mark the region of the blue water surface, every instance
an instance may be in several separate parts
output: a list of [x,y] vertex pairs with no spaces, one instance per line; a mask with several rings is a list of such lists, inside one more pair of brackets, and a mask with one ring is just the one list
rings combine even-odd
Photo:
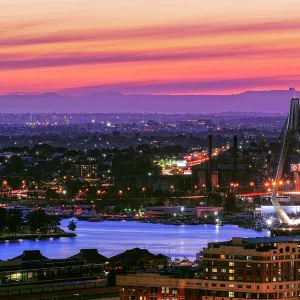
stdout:
[[[235,225],[218,226],[212,225],[183,225],[179,226],[158,224],[142,223],[134,221],[112,221],[96,222],[78,221],[76,232],[79,236],[72,238],[64,238],[41,240],[21,240],[5,242],[0,242],[0,260],[12,258],[19,255],[25,250],[40,250],[45,257],[54,258],[65,258],[78,253],[80,249],[93,248],[97,248],[100,253],[108,257],[115,255],[129,249],[136,247],[145,248],[154,253],[160,253],[180,258],[187,257],[194,260],[197,252],[206,247],[208,242],[224,241],[229,240],[233,237],[260,237],[269,235],[268,231],[257,232],[253,230],[241,228]],[[66,219],[62,221],[62,226],[65,230],[70,220]]]

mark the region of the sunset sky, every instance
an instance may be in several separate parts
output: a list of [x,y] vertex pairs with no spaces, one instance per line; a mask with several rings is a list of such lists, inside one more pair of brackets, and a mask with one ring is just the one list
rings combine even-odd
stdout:
[[[111,90],[125,93],[178,94],[227,94],[253,90],[287,89],[292,86],[300,87],[300,0],[253,0],[249,1],[233,0],[89,0],[0,0],[0,94],[19,93],[40,93],[89,86],[99,86],[99,90]],[[76,88],[68,93],[77,93]]]

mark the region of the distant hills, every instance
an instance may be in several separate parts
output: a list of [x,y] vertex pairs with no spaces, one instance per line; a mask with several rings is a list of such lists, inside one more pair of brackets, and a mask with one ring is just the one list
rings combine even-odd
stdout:
[[234,95],[131,95],[125,95],[118,92],[111,91],[103,92],[95,92],[84,95],[74,96],[64,93],[64,95],[52,92],[39,95],[4,95],[0,96],[0,112],[5,113],[23,113],[27,112],[34,113],[90,113],[112,113],[133,112],[142,113],[146,112],[155,113],[199,113],[238,112],[257,112],[286,113],[289,109],[289,101],[293,93],[289,91],[272,90],[274,91],[248,91]]

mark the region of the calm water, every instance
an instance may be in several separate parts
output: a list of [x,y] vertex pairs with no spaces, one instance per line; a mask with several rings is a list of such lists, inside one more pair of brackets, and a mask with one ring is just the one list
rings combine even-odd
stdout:
[[[234,225],[229,225],[218,227],[214,225],[203,225],[193,226],[189,225],[175,226],[158,224],[140,223],[133,221],[106,221],[98,223],[94,222],[78,221],[76,233],[79,235],[74,238],[62,238],[49,240],[33,241],[29,240],[17,241],[13,241],[0,243],[0,260],[11,258],[21,254],[25,250],[40,250],[45,257],[54,258],[65,258],[77,253],[83,248],[97,248],[99,252],[108,257],[109,257],[135,247],[146,248],[154,253],[169,254],[169,243],[171,257],[187,257],[194,259],[197,252],[207,245],[208,242],[230,240],[232,236],[237,237],[255,237],[268,235],[268,232],[257,232],[253,230],[240,228]],[[62,220],[62,227],[65,228],[70,220]]]

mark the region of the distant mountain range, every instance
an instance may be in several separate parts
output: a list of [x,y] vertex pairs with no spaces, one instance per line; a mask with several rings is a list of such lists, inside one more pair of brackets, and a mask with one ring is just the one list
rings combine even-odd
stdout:
[[4,95],[0,96],[0,112],[5,113],[54,113],[118,113],[129,112],[144,113],[148,112],[153,113],[203,113],[234,112],[257,112],[286,113],[289,109],[289,103],[292,93],[288,91],[272,90],[274,91],[248,91],[234,95],[131,95],[125,95],[118,92],[94,92],[90,94],[75,96],[65,94],[49,93],[38,95]]

